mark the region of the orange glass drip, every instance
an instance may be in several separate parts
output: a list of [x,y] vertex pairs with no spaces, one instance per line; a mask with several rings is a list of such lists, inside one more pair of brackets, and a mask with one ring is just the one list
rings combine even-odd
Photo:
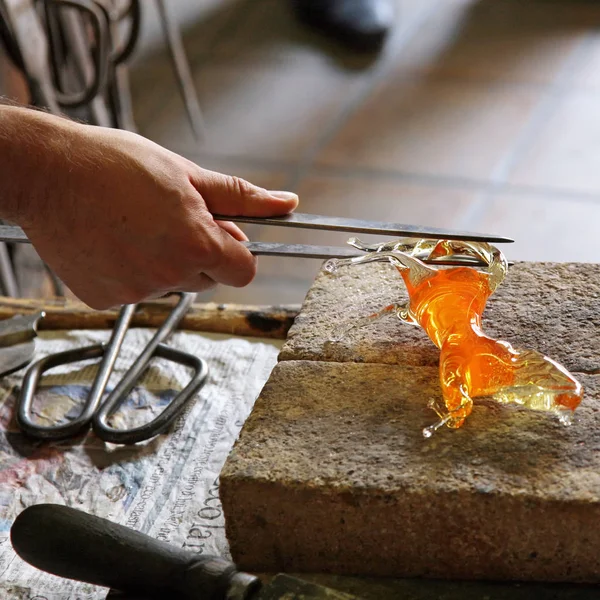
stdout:
[[449,427],[460,427],[471,411],[473,397],[494,396],[501,401],[519,403],[534,409],[548,410],[553,412],[574,411],[581,401],[582,391],[580,384],[560,365],[536,352],[515,350],[508,342],[493,339],[483,333],[481,326],[482,315],[491,292],[488,275],[471,268],[461,267],[439,271],[414,286],[406,269],[399,269],[408,290],[410,315],[425,331],[440,350],[440,379],[446,412],[437,412]]
[[[505,276],[507,269],[506,259],[496,247],[481,243],[422,240],[404,240],[369,246],[353,238],[349,243],[369,254],[351,259],[329,261],[324,268],[334,273],[339,266],[380,261],[386,261],[396,266],[406,285],[410,302],[405,306],[393,305],[344,329],[338,339],[351,329],[362,326],[393,311],[404,321],[421,326],[440,351],[440,379],[443,401],[429,404],[441,420],[422,431],[427,438],[442,425],[452,428],[461,427],[472,410],[474,398],[488,396],[502,403],[513,403],[535,410],[554,413],[567,425],[583,396],[582,386],[562,365],[534,350],[516,350],[510,343],[487,336],[481,331],[482,315],[490,296]],[[465,267],[439,268],[425,263],[420,258],[434,259],[457,255],[462,253],[463,257],[483,260],[488,270]]]

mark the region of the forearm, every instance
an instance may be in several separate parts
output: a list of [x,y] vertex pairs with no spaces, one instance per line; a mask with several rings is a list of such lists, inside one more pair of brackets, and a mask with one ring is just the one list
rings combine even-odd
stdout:
[[36,212],[53,208],[49,204],[50,197],[60,197],[60,189],[64,184],[62,175],[73,151],[70,141],[72,131],[76,124],[59,117],[31,109],[0,104],[0,219],[24,225],[28,224]]

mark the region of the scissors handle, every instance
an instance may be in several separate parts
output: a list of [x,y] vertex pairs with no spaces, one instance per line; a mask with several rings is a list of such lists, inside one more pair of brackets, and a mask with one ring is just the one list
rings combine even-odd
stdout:
[[87,360],[99,358],[105,354],[105,345],[100,344],[69,350],[44,357],[35,362],[27,371],[24,377],[17,405],[17,424],[22,431],[31,437],[46,440],[59,440],[78,435],[83,430],[89,426],[91,417],[96,407],[91,404],[91,394],[78,417],[63,423],[48,425],[44,425],[34,420],[32,409],[35,395],[40,379],[44,372],[57,366]]
[[[208,365],[203,359],[167,346],[163,343],[171,335],[187,312],[195,297],[194,293],[181,293],[179,302],[123,377],[103,402],[102,399],[133,315],[137,305],[125,305],[122,309],[108,344],[100,344],[64,351],[41,358],[30,367],[25,375],[17,405],[17,422],[22,431],[32,437],[45,440],[61,440],[77,435],[85,431],[91,424],[97,436],[104,441],[119,444],[134,444],[163,433],[175,420],[184,406],[193,398],[206,381],[208,374]],[[63,423],[44,425],[34,420],[32,409],[35,395],[40,379],[44,372],[57,366],[101,357],[102,361],[89,394],[79,415]],[[188,383],[156,418],[145,424],[132,428],[118,429],[109,424],[109,419],[127,400],[131,391],[145,371],[153,358],[163,358],[191,368],[194,373]]]
[[149,439],[166,431],[173,423],[183,408],[197,393],[206,381],[208,374],[208,366],[205,360],[162,344],[158,344],[149,358],[162,358],[188,367],[193,369],[193,375],[188,383],[153,420],[136,427],[120,429],[111,426],[108,422],[109,418],[127,401],[129,393],[138,379],[139,375],[132,377],[127,374],[121,382],[102,404],[93,416],[92,421],[92,426],[95,433],[102,441],[118,444],[134,444]]
[[[125,305],[121,309],[108,344],[99,344],[65,351],[44,357],[36,361],[27,371],[24,377],[17,405],[17,422],[20,428],[31,437],[47,440],[61,440],[77,435],[89,427],[93,416],[99,405],[109,380],[135,310],[137,305]],[[79,415],[63,423],[48,425],[43,425],[34,421],[32,414],[33,401],[40,379],[45,372],[57,366],[87,360],[95,359],[103,357],[90,392]]]

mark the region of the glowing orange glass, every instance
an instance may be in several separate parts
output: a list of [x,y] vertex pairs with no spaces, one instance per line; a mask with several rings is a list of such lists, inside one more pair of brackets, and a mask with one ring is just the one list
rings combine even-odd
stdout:
[[[555,413],[565,424],[570,423],[574,411],[581,402],[583,391],[579,382],[560,364],[534,350],[516,350],[510,343],[485,336],[481,328],[482,315],[489,297],[501,282],[507,271],[506,259],[496,247],[481,243],[422,240],[416,242],[403,240],[368,247],[354,238],[350,243],[368,253],[358,258],[328,261],[326,268],[333,273],[339,266],[377,261],[387,261],[396,266],[405,282],[409,298],[408,305],[391,305],[376,314],[344,328],[340,334],[394,311],[403,321],[421,326],[440,351],[440,379],[444,405],[429,404],[439,417],[439,422],[423,430],[427,438],[443,424],[451,428],[459,428],[471,412],[474,398],[489,396],[502,403],[515,403],[530,409]],[[425,263],[421,259],[433,260],[458,255],[484,260],[488,267],[484,270],[471,267],[435,267]]]

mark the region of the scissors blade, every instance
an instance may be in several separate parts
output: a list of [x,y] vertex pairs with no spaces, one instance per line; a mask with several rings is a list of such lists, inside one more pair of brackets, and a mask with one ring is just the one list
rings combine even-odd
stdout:
[[408,237],[486,242],[495,243],[511,243],[515,241],[510,238],[496,235],[453,230],[451,229],[426,227],[414,225],[373,221],[366,220],[299,213],[291,213],[285,216],[275,217],[259,217],[212,215],[215,220],[254,224],[322,230],[350,232],[356,233],[388,235],[396,237]]

